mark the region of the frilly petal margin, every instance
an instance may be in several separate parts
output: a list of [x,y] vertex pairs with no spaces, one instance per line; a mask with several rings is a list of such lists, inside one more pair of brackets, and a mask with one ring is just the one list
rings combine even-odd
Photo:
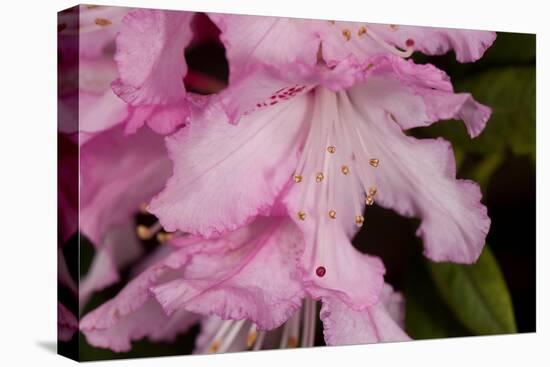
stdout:
[[481,193],[477,184],[467,180],[457,180],[454,157],[451,144],[442,139],[417,139],[405,135],[397,124],[396,125],[387,112],[369,108],[368,104],[360,103],[364,100],[362,94],[349,91],[350,104],[346,111],[354,119],[364,121],[360,124],[369,154],[380,159],[380,165],[375,173],[378,190],[376,198],[380,205],[393,209],[402,215],[420,217],[422,221],[417,234],[423,237],[426,256],[435,261],[450,261],[460,263],[471,263],[476,261],[484,246],[490,223],[486,207],[480,203]]
[[146,336],[152,337],[164,335],[171,336],[164,333],[166,325],[170,325],[172,318],[187,318],[184,310],[176,315],[169,317],[165,314],[162,308],[150,294],[149,288],[164,279],[175,279],[180,273],[181,268],[185,266],[193,254],[202,250],[202,246],[198,244],[175,252],[148,268],[135,278],[113,298],[84,316],[80,323],[80,329],[90,344],[97,347],[109,348],[117,352],[128,351],[131,347],[131,341],[140,339]]
[[246,115],[238,125],[229,124],[227,116],[220,103],[212,103],[188,125],[166,139],[169,155],[173,163],[173,175],[168,181],[164,190],[150,201],[148,210],[157,216],[167,231],[181,231],[209,238],[216,237],[250,222],[255,216],[269,214],[276,198],[289,180],[296,164],[300,138],[304,128],[302,121],[310,114],[308,102],[292,100],[254,114],[254,119]]
[[323,323],[325,342],[329,345],[346,345],[382,342],[389,342],[406,341],[411,339],[403,330],[404,312],[404,301],[402,295],[394,291],[390,285],[385,284],[378,303],[362,311],[358,311],[351,309],[343,302],[334,297],[327,296],[322,298],[322,307],[320,313],[320,317]]
[[[300,306],[304,293],[302,287],[298,263],[303,250],[303,239],[298,229],[290,220],[283,218],[264,218],[256,220],[253,224],[231,233],[222,239],[207,241],[205,246],[222,248],[220,252],[193,255],[180,278],[151,288],[152,292],[169,315],[180,309],[205,315],[216,315],[224,319],[248,319],[256,323],[259,329],[269,330],[281,326]],[[227,241],[234,243],[235,247],[227,246]]]
[[[471,138],[478,136],[483,131],[491,114],[491,108],[477,103],[469,93],[454,93],[450,79],[446,73],[430,64],[419,65],[410,60],[405,60],[399,57],[391,55],[379,55],[365,61],[365,98],[377,101],[378,106],[392,113],[395,120],[404,130],[415,127],[427,126],[434,122],[444,119],[459,119],[464,122]],[[408,103],[403,103],[404,99]]]

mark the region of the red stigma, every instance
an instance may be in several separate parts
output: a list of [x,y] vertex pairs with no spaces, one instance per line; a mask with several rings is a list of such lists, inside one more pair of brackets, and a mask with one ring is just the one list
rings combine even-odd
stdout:
[[405,44],[406,44],[407,47],[413,47],[415,43],[413,39],[407,39]]
[[316,271],[316,275],[319,277],[323,277],[325,275],[326,271],[325,267],[321,266],[317,267]]

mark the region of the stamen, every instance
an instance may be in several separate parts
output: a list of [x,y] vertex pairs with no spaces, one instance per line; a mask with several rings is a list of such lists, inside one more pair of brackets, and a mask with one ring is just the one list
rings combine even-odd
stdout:
[[351,33],[348,29],[344,29],[342,32],[342,34],[346,40],[346,41],[350,41],[351,37]]
[[392,24],[390,24],[389,27],[391,31],[396,31],[398,29],[398,25]]
[[374,198],[372,196],[368,195],[367,195],[365,199],[365,204],[369,206],[373,205],[374,203]]
[[371,187],[368,192],[368,195],[373,196],[375,196],[377,192],[377,191],[376,187]]
[[333,146],[329,146],[328,148],[327,146],[327,151],[332,154],[334,154],[336,152],[336,148]]
[[407,58],[411,56],[413,52],[414,41],[411,39],[407,39],[406,44],[407,50],[401,50],[389,44],[376,34],[372,29],[368,29],[366,33],[367,35],[381,46],[390,52],[400,57]]
[[316,182],[320,183],[321,182],[323,181],[324,177],[323,173],[322,172],[318,172],[316,175]]
[[360,37],[368,32],[367,31],[367,30],[365,26],[361,26],[358,31],[358,36],[360,36]]
[[263,344],[266,334],[266,332],[265,331],[261,331],[260,333],[259,331],[256,341],[252,350],[255,351],[260,350]]
[[251,348],[254,344],[256,341],[258,336],[258,332],[255,324],[253,322],[249,330],[246,341],[247,348]]
[[173,237],[173,233],[159,232],[156,236],[157,241],[162,244],[167,242],[171,240]]
[[378,167],[379,163],[379,159],[374,158],[369,160],[369,164],[373,167]]
[[235,322],[231,320],[225,320],[227,321],[223,321],[221,326],[213,338],[208,350],[209,353],[215,353],[219,350],[220,346],[220,341],[228,330],[232,325]]
[[234,322],[233,325],[225,339],[224,338],[219,348],[219,353],[223,353],[227,351],[239,333],[246,320],[245,319]]
[[220,344],[219,341],[213,341],[208,349],[208,353],[216,353],[219,348]]
[[302,221],[304,221],[306,218],[306,213],[303,211],[299,211],[298,214],[298,218]]
[[330,210],[328,213],[329,217],[333,219],[337,218],[336,217],[336,211],[334,210]]
[[346,175],[349,173],[349,169],[348,166],[344,165],[341,168],[341,170],[342,174]]
[[136,228],[136,232],[139,239],[144,240],[149,240],[158,232],[162,229],[160,222],[156,222],[155,224],[150,227],[148,227],[144,225],[138,225]]
[[294,179],[295,183],[300,183],[302,180],[302,176],[300,175],[294,175]]
[[362,215],[358,215],[355,217],[355,221],[358,227],[361,227],[363,225],[364,221],[364,217]]
[[95,24],[101,26],[107,26],[112,24],[113,23],[109,20],[104,18],[96,18],[95,20]]

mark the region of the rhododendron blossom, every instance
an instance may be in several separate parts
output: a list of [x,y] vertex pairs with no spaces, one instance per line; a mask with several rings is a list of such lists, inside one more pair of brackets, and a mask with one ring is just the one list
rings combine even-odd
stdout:
[[[443,139],[417,139],[407,134],[408,129],[427,126],[442,119],[461,119],[472,139],[482,132],[492,111],[467,93],[455,93],[448,76],[434,66],[406,60],[416,51],[437,55],[454,49],[458,62],[468,62],[480,58],[496,37],[492,32],[213,14],[208,15],[220,30],[230,70],[229,85],[217,94],[202,98],[187,92],[183,80],[189,71],[182,52],[193,40],[192,13],[149,10],[137,10],[124,17],[116,42],[117,74],[111,87],[139,119],[126,119],[126,123],[95,137],[89,144],[83,181],[91,187],[81,230],[97,243],[115,223],[128,223],[139,204],[151,200],[147,208],[159,221],[150,227],[137,227],[140,237],[149,238],[159,231],[166,245],[118,295],[86,315],[79,326],[90,344],[122,351],[130,349],[131,341],[147,336],[153,340],[163,340],[185,330],[201,318],[202,329],[196,345],[196,353],[313,345],[317,314],[323,323],[325,342],[330,345],[409,340],[404,328],[404,297],[385,282],[382,259],[356,251],[351,242],[360,227],[368,225],[368,207],[376,203],[402,215],[422,220],[416,234],[423,239],[424,253],[431,260],[474,263],[483,248],[490,224],[478,184],[457,178],[452,146]],[[123,161],[110,165],[111,156],[124,156]],[[168,166],[163,143],[173,166]],[[142,127],[145,121],[154,132]]]

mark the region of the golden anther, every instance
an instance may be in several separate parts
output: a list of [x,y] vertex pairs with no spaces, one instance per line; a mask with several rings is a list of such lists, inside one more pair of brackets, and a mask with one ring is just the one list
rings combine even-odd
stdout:
[[289,348],[294,348],[298,346],[298,341],[296,337],[292,336],[291,335],[288,339],[287,346]]
[[336,211],[334,210],[330,210],[328,214],[330,218],[335,219],[336,217]]
[[350,41],[351,37],[351,33],[348,29],[344,29],[342,32],[342,34],[346,40],[346,41]]
[[324,178],[324,176],[322,172],[318,172],[320,173],[317,173],[316,178],[316,182],[322,182]]
[[149,228],[144,225],[138,225],[136,228],[136,232],[139,239],[144,240],[149,240],[151,237],[151,233],[149,229]]
[[357,215],[355,218],[355,222],[359,227],[363,225],[364,221],[364,217],[361,215]]
[[254,344],[257,338],[258,334],[259,333],[255,330],[248,334],[246,341],[247,348],[251,348]]
[[298,218],[303,221],[306,219],[306,213],[303,211],[299,211],[298,214]]
[[358,32],[358,36],[361,36],[367,33],[367,28],[364,26],[363,26],[359,28]]
[[370,189],[369,187],[368,195],[371,196],[375,196],[377,192],[377,191],[376,187],[371,187]]
[[378,167],[379,163],[379,159],[374,158],[369,160],[369,164],[373,167]]
[[336,150],[337,149],[333,146],[329,146],[328,148],[327,146],[327,151],[332,154],[334,154]]
[[157,232],[156,238],[159,243],[165,243],[169,241],[173,238],[173,235],[171,233],[159,232],[158,234]]
[[219,348],[220,344],[220,342],[218,341],[213,341],[208,350],[209,353],[216,353]]
[[96,18],[95,20],[95,24],[99,26],[107,26],[112,24],[110,20],[103,18]]
[[345,175],[347,175],[349,173],[349,169],[348,166],[344,165],[341,168],[341,172]]
[[367,195],[365,200],[365,204],[369,206],[373,205],[374,203],[374,198],[372,196],[368,195]]
[[300,175],[294,175],[294,182],[296,183],[300,183],[302,180],[302,176]]
[[389,25],[390,30],[395,31],[398,29],[398,25],[392,24]]

